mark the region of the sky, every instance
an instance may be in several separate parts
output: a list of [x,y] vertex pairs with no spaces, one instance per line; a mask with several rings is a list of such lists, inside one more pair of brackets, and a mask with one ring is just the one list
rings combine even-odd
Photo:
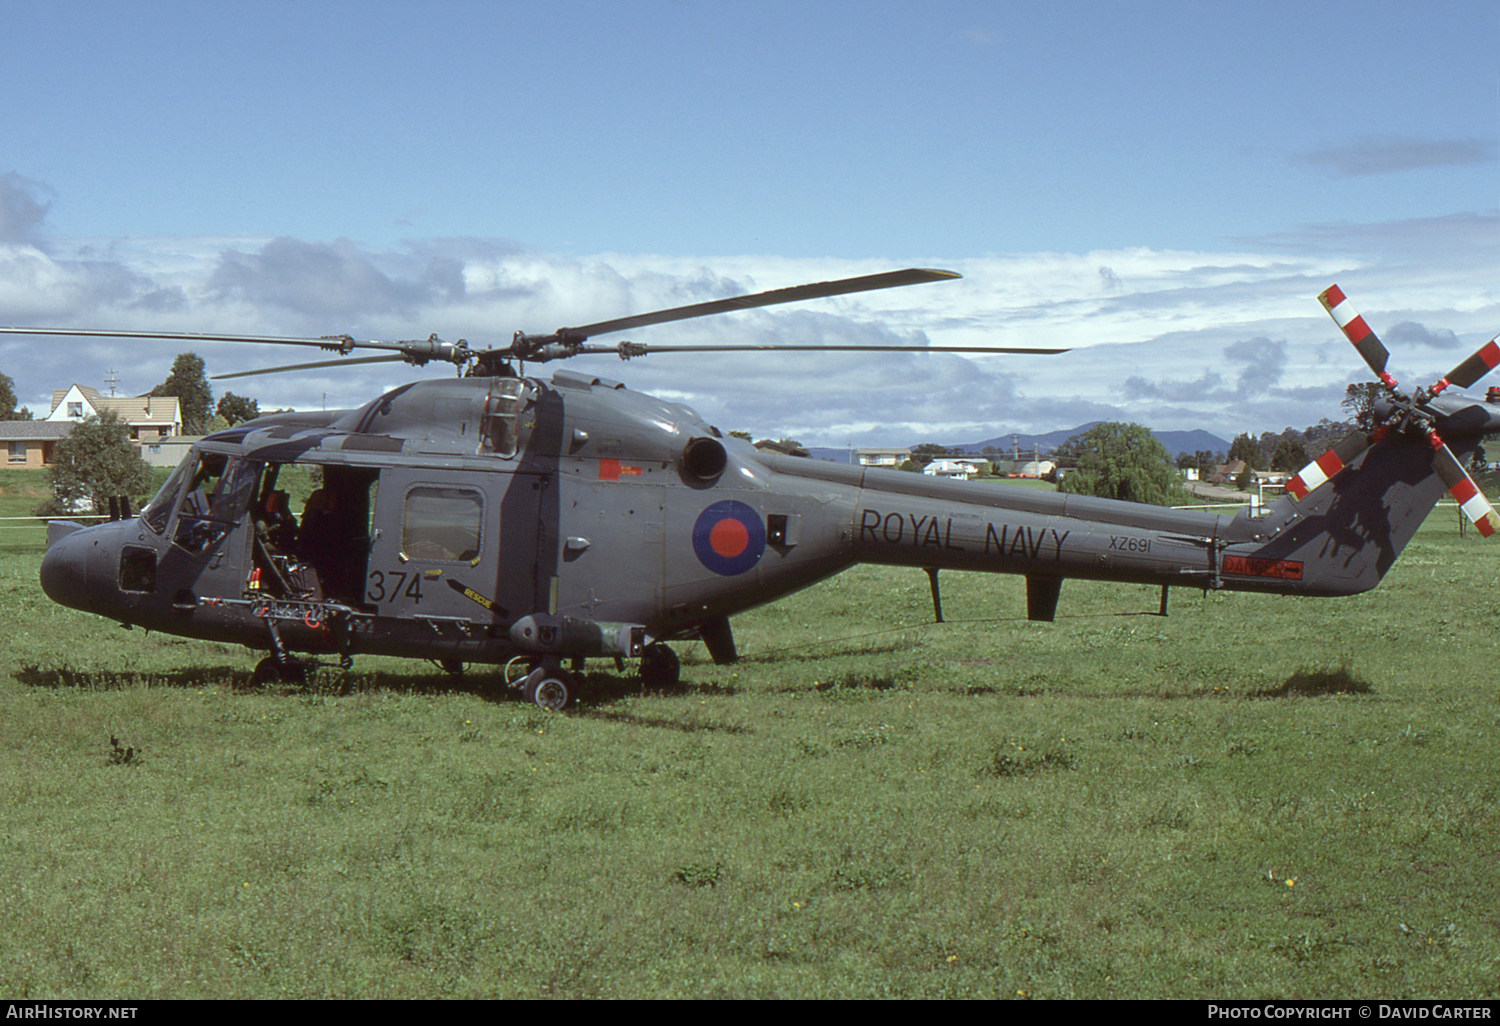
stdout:
[[[1341,419],[1345,385],[1371,375],[1315,299],[1336,281],[1392,350],[1391,370],[1402,383],[1431,383],[1500,330],[1500,12],[1492,2],[1229,3],[1204,0],[926,2],[701,0],[188,3],[6,0],[0,21],[0,325],[467,341],[473,348],[506,344],[515,330],[537,332],[736,294],[912,266],[956,270],[962,279],[644,328],[597,341],[1072,347],[1056,357],[935,354],[661,354],[625,363],[607,355],[568,365],[694,407],[719,428],[828,446],[967,442],[1113,419],[1229,437]],[[164,380],[183,343],[20,338],[0,341],[0,370],[35,414],[69,383],[136,395]],[[453,371],[379,364],[214,382],[267,408],[351,408],[404,381]],[[211,375],[298,362],[307,352],[194,343]]]

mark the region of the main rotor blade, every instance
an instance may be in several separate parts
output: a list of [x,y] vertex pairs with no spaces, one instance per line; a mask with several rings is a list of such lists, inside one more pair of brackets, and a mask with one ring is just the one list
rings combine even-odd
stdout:
[[1318,299],[1368,365],[1382,382],[1392,389],[1397,388],[1397,382],[1385,370],[1388,359],[1388,351],[1335,283],[1319,295]]
[[327,367],[345,367],[362,364],[389,363],[406,362],[406,357],[399,355],[369,357],[331,360],[257,369],[210,376],[210,380],[219,380]]
[[639,327],[733,311],[915,284],[961,278],[959,274],[950,271],[914,268],[825,282],[808,284],[690,305],[604,321],[577,327],[559,329],[556,333],[558,337],[570,342],[580,342],[590,337]]
[[0,327],[0,334],[167,340],[197,342],[224,342],[308,346],[346,354],[356,349],[370,349],[399,354],[398,358],[420,366],[434,359],[462,364],[473,356],[464,342],[445,343],[434,335],[422,340],[390,341],[357,341],[347,334],[314,338],[250,335],[117,330],[14,327]]
[[1491,505],[1467,472],[1459,463],[1445,443],[1439,441],[1434,447],[1432,467],[1464,513],[1475,525],[1483,537],[1490,537],[1500,526],[1500,521]]
[[0,327],[0,333],[109,338],[129,338],[213,342],[241,342],[269,344],[314,346],[326,349],[338,349],[343,345],[380,346],[394,343],[357,343],[349,336],[329,336],[314,338],[149,331],[11,327]]
[[794,351],[821,352],[941,352],[987,354],[1025,354],[1048,355],[1069,352],[1066,348],[1014,347],[974,347],[947,345],[920,346],[916,345],[867,345],[845,344],[820,345],[776,344],[673,345],[649,345],[625,341],[617,346],[583,346],[580,351],[587,353],[618,353],[622,359],[669,352]]

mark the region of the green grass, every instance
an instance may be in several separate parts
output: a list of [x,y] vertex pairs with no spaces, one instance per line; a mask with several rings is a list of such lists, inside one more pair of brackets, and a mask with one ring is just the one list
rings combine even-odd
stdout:
[[35,585],[39,551],[0,545],[1,698],[0,991],[11,997],[1097,997],[1163,998],[1495,997],[1500,994],[1500,771],[1494,679],[1499,546],[1456,535],[1450,510],[1436,513],[1377,592],[1341,601],[1175,592],[1164,620],[1153,588],[1067,583],[1055,624],[1027,623],[1019,578],[943,575],[946,625],[933,626],[924,574],[865,567],[735,621],[742,662],[714,668],[699,645],[682,646],[686,689],[651,695],[599,660],[577,710],[555,717],[523,705],[484,673],[458,683],[426,664],[360,657],[348,678],[324,670],[308,689],[250,690],[254,652],[121,629],[48,603]]
[[26,553],[45,546],[46,528],[43,522],[14,519],[30,517],[38,504],[52,496],[48,475],[46,470],[27,469],[0,471],[0,556],[10,553]]

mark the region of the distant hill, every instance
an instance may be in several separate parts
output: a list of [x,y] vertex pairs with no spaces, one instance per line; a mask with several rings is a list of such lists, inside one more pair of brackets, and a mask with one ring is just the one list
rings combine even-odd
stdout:
[[[1082,433],[1101,422],[1096,421],[1070,429],[1034,435],[1019,433],[1007,434],[971,443],[940,443],[969,454],[980,454],[986,446],[996,449],[999,458],[1009,457],[1018,446],[1022,456],[1027,458],[1039,447],[1044,455],[1075,435]],[[1219,453],[1228,451],[1230,442],[1203,430],[1186,431],[1152,431],[1153,435],[1174,457],[1184,453],[1191,454],[1200,451]],[[841,463],[850,463],[850,448],[815,448],[808,450],[813,457]]]
[[[988,445],[1006,454],[1013,453],[1018,439],[1021,453],[1025,456],[1038,447],[1045,451],[1055,448],[1073,436],[1084,432],[1102,422],[1094,421],[1074,428],[1037,435],[1009,434],[973,443],[963,443],[960,447],[967,453],[978,453]],[[1226,452],[1230,446],[1229,442],[1204,430],[1180,431],[1153,431],[1152,434],[1174,457],[1183,453],[1192,454],[1199,451]]]

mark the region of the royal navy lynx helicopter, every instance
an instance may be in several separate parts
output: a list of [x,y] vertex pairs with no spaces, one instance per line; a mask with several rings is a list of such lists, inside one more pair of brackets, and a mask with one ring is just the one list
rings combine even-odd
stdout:
[[[256,678],[298,679],[307,667],[293,653],[333,653],[345,667],[359,653],[427,658],[456,673],[467,663],[507,664],[506,679],[541,708],[561,710],[575,693],[577,665],[587,658],[639,659],[642,679],[659,687],[677,682],[680,664],[668,642],[700,639],[717,664],[736,659],[732,617],[865,562],[921,568],[929,575],[936,616],[942,619],[937,574],[945,568],[1023,575],[1029,619],[1053,620],[1064,579],[1157,584],[1164,613],[1170,586],[1305,595],[1345,595],[1374,588],[1446,490],[1486,536],[1500,523],[1462,465],[1484,435],[1500,430],[1500,405],[1445,393],[1447,386],[1468,387],[1500,361],[1493,341],[1432,387],[1406,394],[1386,371],[1387,351],[1335,286],[1319,297],[1382,383],[1369,430],[1356,431],[1301,471],[1263,517],[1227,516],[838,464],[762,449],[723,434],[688,407],[632,391],[618,382],[561,369],[548,380],[518,375],[515,367],[597,351],[626,357],[713,347],[588,344],[588,338],[683,318],[958,277],[950,272],[915,269],[783,289],[515,338],[504,348],[472,350],[463,341],[358,342],[347,336],[307,339],[16,328],[6,332],[316,345],[339,356],[303,367],[385,360],[452,362],[462,376],[407,383],[354,410],[273,414],[203,438],[140,513],[88,528],[52,521],[39,578],[52,600],[133,626],[266,650]],[[289,507],[286,483],[310,470],[317,485],[298,516]],[[357,349],[381,355],[344,360]]]

